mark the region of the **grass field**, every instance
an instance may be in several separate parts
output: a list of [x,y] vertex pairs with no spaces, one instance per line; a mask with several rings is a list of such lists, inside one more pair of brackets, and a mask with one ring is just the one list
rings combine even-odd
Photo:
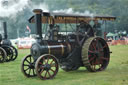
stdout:
[[54,79],[48,80],[41,80],[37,77],[31,78],[27,78],[22,74],[20,69],[21,65],[21,61],[23,57],[24,56],[28,54],[29,54],[29,50],[19,50],[19,55],[17,59],[13,62],[4,63],[0,64],[0,85],[128,85],[128,45],[121,46],[121,45],[119,46],[111,46],[110,48],[113,53],[111,55],[111,59],[107,69],[105,71],[93,73],[89,72],[83,67],[82,66],[79,70],[68,72],[66,72],[60,69],[58,73]]

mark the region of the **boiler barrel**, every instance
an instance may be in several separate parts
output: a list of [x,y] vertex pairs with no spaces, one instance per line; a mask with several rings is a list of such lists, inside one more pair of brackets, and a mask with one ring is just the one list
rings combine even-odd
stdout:
[[61,43],[53,44],[55,43],[52,44],[48,43],[48,54],[58,55],[62,56],[67,54],[71,52],[71,45],[68,43]]
[[51,54],[57,57],[61,57],[67,55],[72,51],[72,47],[70,43],[48,43],[44,45],[41,45],[37,43],[36,43],[32,45],[31,49],[31,53],[34,58],[35,59],[36,59],[42,55],[45,54]]

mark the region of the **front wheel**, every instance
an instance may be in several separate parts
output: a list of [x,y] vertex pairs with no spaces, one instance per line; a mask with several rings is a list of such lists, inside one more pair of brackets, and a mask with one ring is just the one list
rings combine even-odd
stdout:
[[35,66],[36,72],[38,77],[43,80],[50,79],[54,78],[58,72],[59,68],[58,62],[56,58],[55,57],[55,56],[49,54],[45,54],[41,56],[37,59]]
[[34,60],[32,56],[30,55],[28,55],[24,57],[21,64],[21,70],[23,74],[27,77],[35,77],[36,76],[35,69],[34,64],[35,66],[34,61]]
[[5,60],[7,55],[5,50],[4,49],[0,47],[0,63],[3,63]]
[[5,61],[8,62],[12,60],[13,55],[13,51],[10,46],[3,45],[2,47],[6,52],[7,55]]

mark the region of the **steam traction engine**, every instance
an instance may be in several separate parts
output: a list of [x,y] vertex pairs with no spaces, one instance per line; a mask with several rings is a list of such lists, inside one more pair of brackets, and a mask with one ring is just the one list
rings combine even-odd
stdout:
[[7,27],[6,22],[3,22],[4,34],[4,38],[3,40],[1,33],[0,36],[0,54],[1,52],[0,59],[0,63],[1,63],[5,61],[7,62],[12,61],[16,59],[18,55],[17,49],[13,46],[12,47],[11,41],[6,37],[8,37],[7,32]]
[[[33,77],[37,75],[39,78],[44,80],[54,78],[57,73],[59,69],[59,67],[65,71],[69,71],[76,70],[80,67],[82,66],[88,68],[86,69],[92,72],[95,72],[105,70],[108,65],[110,58],[110,51],[108,46],[105,40],[100,37],[96,37],[93,31],[92,27],[89,23],[89,21],[94,20],[115,20],[115,17],[97,16],[93,16],[93,18],[89,16],[76,15],[72,14],[56,13],[51,13],[43,12],[39,9],[34,9],[36,10],[32,11],[36,14],[30,18],[29,21],[31,23],[35,23],[37,36],[36,35],[37,42],[33,44],[30,50],[31,54],[28,55],[23,58],[21,66],[21,69],[23,73],[26,77]],[[44,30],[48,30],[45,32],[45,36],[42,36],[42,26]],[[67,30],[70,29],[69,26],[74,30],[73,32],[68,32]],[[65,32],[61,32],[60,29],[64,29],[66,30]],[[72,25],[75,26],[75,29],[72,28]],[[43,27],[42,25],[46,24]],[[48,29],[46,26],[49,26]],[[68,27],[67,25],[68,23],[69,25]],[[59,27],[62,26],[62,28]]]

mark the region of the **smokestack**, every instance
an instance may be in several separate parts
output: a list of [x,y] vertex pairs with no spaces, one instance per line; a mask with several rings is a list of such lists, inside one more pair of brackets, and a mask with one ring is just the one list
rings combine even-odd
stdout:
[[36,30],[37,38],[42,39],[42,10],[40,9],[34,9],[33,12],[35,13],[35,17],[33,18],[35,18],[35,22]]
[[3,22],[3,26],[4,32],[4,39],[7,39],[8,35],[7,37],[7,26],[6,22]]

